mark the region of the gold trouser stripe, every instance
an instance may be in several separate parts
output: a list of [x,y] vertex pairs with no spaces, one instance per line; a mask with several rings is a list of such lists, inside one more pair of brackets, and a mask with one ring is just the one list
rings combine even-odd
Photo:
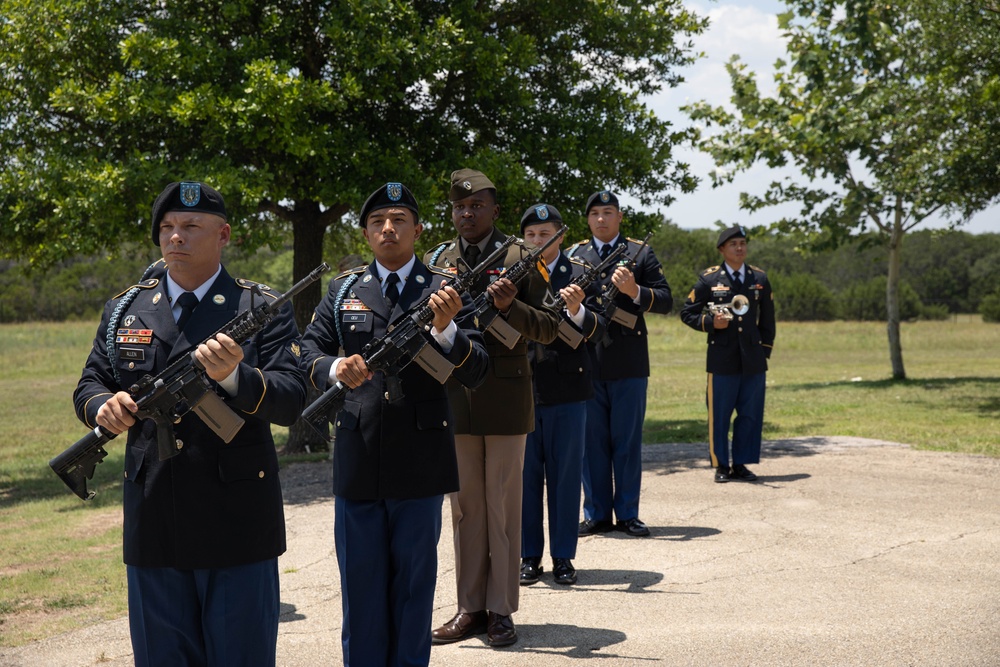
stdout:
[[713,468],[717,468],[719,464],[717,457],[714,450],[714,406],[713,383],[713,373],[707,373],[707,396],[708,418],[708,429],[709,449],[711,464]]

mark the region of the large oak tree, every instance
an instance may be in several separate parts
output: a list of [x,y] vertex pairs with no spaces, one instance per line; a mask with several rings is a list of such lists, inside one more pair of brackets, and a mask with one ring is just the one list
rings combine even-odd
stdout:
[[[451,233],[443,205],[450,171],[463,166],[485,170],[500,188],[507,231],[514,230],[521,209],[542,198],[572,213],[592,191],[606,187],[630,193],[644,202],[670,202],[672,191],[693,189],[696,181],[671,153],[687,134],[655,116],[642,99],[680,81],[679,69],[694,59],[690,38],[706,26],[678,0],[455,0],[0,0],[0,255],[42,266],[77,254],[112,253],[124,242],[148,238],[150,202],[169,180],[205,180],[225,194],[237,244],[250,250],[292,235],[295,281],[321,262],[325,235],[352,237],[351,216],[371,190],[389,180],[406,182],[421,200],[429,239]],[[303,327],[321,297],[318,283],[296,300],[296,319]]]

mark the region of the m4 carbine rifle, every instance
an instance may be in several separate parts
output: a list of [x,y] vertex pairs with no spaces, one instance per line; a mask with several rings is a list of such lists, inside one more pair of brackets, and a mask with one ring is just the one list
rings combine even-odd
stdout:
[[[609,267],[618,262],[620,257],[627,251],[627,245],[623,244],[615,247],[609,255],[596,266],[590,266],[582,273],[570,281],[570,285],[576,285],[585,289],[591,284]],[[560,321],[558,332],[559,338],[572,348],[577,348],[584,338],[584,334],[570,321],[564,316]],[[551,306],[561,313],[566,306],[565,300],[561,295],[557,294]]]
[[[621,309],[615,302],[616,297],[620,294],[620,290],[615,284],[609,284],[602,297],[605,304],[604,313],[606,318],[630,329],[634,329],[638,319],[637,315]],[[635,254],[621,265],[634,273],[637,258],[646,247],[653,233],[649,232]],[[606,342],[611,341],[607,337]]]
[[[227,406],[221,397],[215,393],[203,368],[192,351],[154,376],[147,375],[128,389],[138,408],[133,416],[138,420],[153,419],[156,425],[159,457],[161,461],[181,453],[174,437],[173,424],[178,422],[189,412],[194,411],[221,439],[229,443],[245,422]],[[104,445],[117,436],[99,426],[51,460],[49,465],[74,493],[84,500],[92,499],[96,493],[87,489],[86,479],[92,479],[96,467],[107,455]],[[277,299],[268,302],[258,284],[252,287],[250,307],[203,341],[208,341],[223,333],[241,345],[268,326],[283,305],[331,268],[324,262]],[[260,297],[261,302],[254,306],[254,296]]]
[[[484,331],[488,331],[509,349],[513,349],[520,336],[519,332],[502,318],[498,317],[499,313],[493,306],[490,296],[485,291],[475,297],[474,304],[478,327]],[[534,249],[530,253],[502,271],[497,279],[506,278],[516,285],[528,275],[541,258],[545,250],[562,238],[568,228],[564,225],[542,245]]]
[[[361,353],[367,367],[371,372],[382,371],[386,376],[388,399],[391,404],[404,397],[398,373],[413,360],[443,385],[450,376],[454,366],[428,344],[428,339],[424,332],[430,331],[434,315],[427,297],[408,312],[406,316],[390,326],[385,335],[366,344]],[[326,438],[326,423],[333,419],[344,403],[349,388],[338,380],[303,412],[302,417],[316,432]],[[509,247],[518,239],[509,235],[495,250],[475,267],[460,273],[446,284],[461,294],[468,292],[476,285],[478,276],[503,257]],[[513,333],[515,343],[519,334],[501,318],[496,317],[497,313],[484,291],[474,298],[474,314],[480,328],[506,336],[506,329]],[[566,231],[565,225],[556,236],[503,271],[499,277],[511,279],[515,284],[526,276],[544,251]]]
[[[454,366],[431,346],[425,333],[431,331],[434,315],[428,296],[409,310],[405,316],[389,326],[386,334],[367,343],[362,351],[362,357],[371,372],[381,371],[386,374],[387,387],[390,402],[398,401],[403,397],[402,388],[397,373],[414,360],[433,377],[443,384],[450,376]],[[302,419],[327,440],[326,423],[341,409],[349,388],[338,380],[303,411]],[[494,251],[476,266],[460,272],[445,284],[460,294],[468,292],[476,282],[478,277],[507,253],[507,249],[516,241],[516,237],[508,236]]]

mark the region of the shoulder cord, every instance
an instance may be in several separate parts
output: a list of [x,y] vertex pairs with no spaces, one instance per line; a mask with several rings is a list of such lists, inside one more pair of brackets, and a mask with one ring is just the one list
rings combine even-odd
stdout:
[[[117,366],[118,359],[115,344],[117,325],[122,313],[126,310],[137,295],[142,290],[137,285],[128,290],[116,306],[110,318],[106,334],[106,348],[110,366],[116,382],[120,387],[121,381]],[[140,282],[145,281],[151,270],[161,260],[157,260],[147,268],[144,272]]]
[[345,346],[342,330],[340,313],[339,312],[340,306],[347,291],[358,279],[358,274],[355,273],[348,276],[339,290],[335,298],[334,305],[334,317],[338,341],[341,348]]
[[431,265],[436,265],[437,261],[448,245],[448,243],[443,243],[436,249],[432,255],[428,264]]
[[566,256],[569,258],[573,257],[580,244],[578,243],[570,247],[566,252]]

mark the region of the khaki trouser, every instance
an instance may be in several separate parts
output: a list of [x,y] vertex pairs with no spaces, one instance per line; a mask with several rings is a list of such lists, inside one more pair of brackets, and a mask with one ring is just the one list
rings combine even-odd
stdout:
[[503,615],[511,615],[518,610],[521,522],[522,480],[526,435],[494,435],[488,436],[456,435],[460,490],[450,495],[455,547],[458,611],[471,613],[486,610]]

